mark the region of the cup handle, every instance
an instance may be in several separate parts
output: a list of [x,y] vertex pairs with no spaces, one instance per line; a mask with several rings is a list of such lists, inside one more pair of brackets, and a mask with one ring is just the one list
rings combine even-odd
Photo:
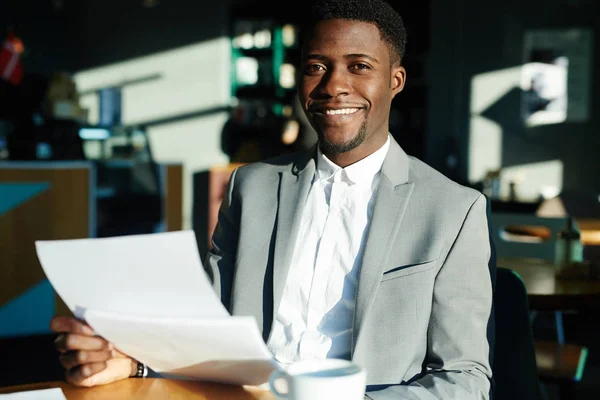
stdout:
[[280,370],[275,370],[270,374],[269,379],[269,387],[270,389],[277,397],[286,399],[287,397],[288,399],[288,393],[282,393],[277,390],[275,386],[275,382],[279,379],[286,379],[287,375],[284,371]]

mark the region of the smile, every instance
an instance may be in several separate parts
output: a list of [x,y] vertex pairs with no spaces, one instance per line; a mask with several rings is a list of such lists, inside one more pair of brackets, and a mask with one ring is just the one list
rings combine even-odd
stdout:
[[332,109],[327,110],[323,110],[326,115],[347,115],[356,113],[359,109],[360,108],[347,108],[343,109],[332,110]]

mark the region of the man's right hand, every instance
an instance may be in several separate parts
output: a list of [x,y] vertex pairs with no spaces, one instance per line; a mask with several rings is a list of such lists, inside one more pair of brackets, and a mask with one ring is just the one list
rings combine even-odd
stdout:
[[113,345],[104,339],[96,335],[90,326],[74,318],[61,316],[52,318],[51,329],[59,334],[54,344],[61,354],[59,359],[66,372],[66,380],[74,385],[88,387],[109,383],[135,375],[137,368],[137,362],[115,349]]

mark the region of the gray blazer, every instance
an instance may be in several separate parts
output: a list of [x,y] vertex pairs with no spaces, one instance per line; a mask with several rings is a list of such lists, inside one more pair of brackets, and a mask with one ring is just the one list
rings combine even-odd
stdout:
[[[415,158],[407,156],[396,142],[392,140],[382,171],[358,282],[351,359],[367,369],[369,397],[401,399],[486,399],[490,397],[492,339],[487,333],[493,331],[492,295],[495,272],[492,266],[485,197],[478,192],[456,184]],[[219,215],[217,227],[213,236],[213,249],[208,254],[205,266],[224,304],[233,315],[255,316],[266,342],[271,331],[274,314],[279,307],[299,226],[300,217],[315,171],[314,150],[243,166],[233,173]]]

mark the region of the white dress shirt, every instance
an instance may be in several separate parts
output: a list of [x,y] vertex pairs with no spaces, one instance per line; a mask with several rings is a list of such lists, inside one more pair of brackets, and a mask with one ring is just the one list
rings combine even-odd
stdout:
[[303,212],[287,279],[279,309],[276,315],[268,346],[277,361],[284,364],[305,359],[350,358],[357,280],[372,212],[374,195],[378,187],[382,165],[390,145],[389,135],[386,143],[377,151],[365,158],[345,168],[337,166],[318,150],[316,170]]

